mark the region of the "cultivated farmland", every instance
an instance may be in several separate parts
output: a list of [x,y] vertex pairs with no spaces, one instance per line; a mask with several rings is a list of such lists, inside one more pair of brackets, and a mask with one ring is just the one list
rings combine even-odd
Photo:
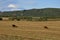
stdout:
[[[60,21],[36,21],[38,22],[34,21],[0,21],[0,40],[60,40]],[[12,27],[12,26],[14,24],[18,27]],[[45,25],[46,27],[47,25],[48,29],[44,28]]]

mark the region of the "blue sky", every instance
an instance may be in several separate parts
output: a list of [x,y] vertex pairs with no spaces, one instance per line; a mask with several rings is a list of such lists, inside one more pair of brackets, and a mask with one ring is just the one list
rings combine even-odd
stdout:
[[60,0],[0,0],[0,11],[10,11],[17,10],[28,9],[39,8],[37,9],[44,8],[60,8]]

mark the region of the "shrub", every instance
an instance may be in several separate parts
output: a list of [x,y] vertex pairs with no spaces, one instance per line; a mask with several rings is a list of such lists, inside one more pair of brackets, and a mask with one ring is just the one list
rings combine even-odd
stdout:
[[1,17],[0,20],[3,20]]

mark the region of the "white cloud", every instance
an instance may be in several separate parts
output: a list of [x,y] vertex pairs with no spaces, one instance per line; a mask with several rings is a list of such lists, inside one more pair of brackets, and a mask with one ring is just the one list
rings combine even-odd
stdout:
[[11,8],[16,8],[18,7],[14,4],[9,4],[8,7]]
[[14,11],[19,10],[21,9],[12,9],[9,11]]

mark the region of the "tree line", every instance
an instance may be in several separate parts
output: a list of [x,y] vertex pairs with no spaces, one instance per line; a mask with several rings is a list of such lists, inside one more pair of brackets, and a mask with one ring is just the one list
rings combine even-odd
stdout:
[[[28,17],[36,17],[40,17],[40,19],[45,19],[43,20],[52,19],[60,18],[60,8],[45,8],[41,9],[34,9],[26,10],[14,11],[8,11],[0,12],[0,17],[14,17],[12,18],[17,17],[17,19],[20,18],[20,20],[23,16],[24,20],[26,17],[28,20]],[[30,19],[31,18],[29,18],[29,19]]]

